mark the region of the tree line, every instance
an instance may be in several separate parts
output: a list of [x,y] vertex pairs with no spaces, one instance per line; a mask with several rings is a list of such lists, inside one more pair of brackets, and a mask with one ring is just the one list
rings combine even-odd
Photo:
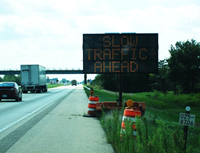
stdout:
[[[158,73],[154,74],[123,74],[122,80],[123,88],[122,87],[123,92],[147,92],[155,90],[165,93],[168,91],[174,91],[174,93],[189,93],[194,92],[192,93],[200,92],[200,43],[193,39],[185,41],[181,42],[181,41],[176,42],[175,46],[171,45],[169,50],[170,56],[168,59],[160,60],[158,63]],[[119,91],[119,78],[118,74],[100,74],[95,77],[95,79],[92,83],[92,85],[100,86],[105,89],[115,91]]]
[[19,74],[18,76],[12,75],[4,75],[2,79],[2,77],[0,77],[0,82],[15,82],[19,85],[21,85],[21,77]]

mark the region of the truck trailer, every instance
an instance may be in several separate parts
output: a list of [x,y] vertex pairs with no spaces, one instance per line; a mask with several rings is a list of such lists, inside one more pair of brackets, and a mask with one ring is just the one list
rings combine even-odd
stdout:
[[71,83],[72,87],[73,85],[77,86],[77,81],[76,80],[72,80]]
[[41,93],[42,92],[47,92],[46,77],[46,71],[45,67],[44,67],[40,65],[21,65],[21,82],[22,92],[24,93],[28,93],[28,91]]

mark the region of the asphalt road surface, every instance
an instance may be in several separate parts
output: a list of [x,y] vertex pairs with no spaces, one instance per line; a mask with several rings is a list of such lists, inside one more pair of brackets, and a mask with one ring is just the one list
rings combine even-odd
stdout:
[[9,100],[3,100],[0,104],[0,153],[39,153],[86,153],[113,153],[114,151],[110,144],[107,143],[105,134],[101,127],[100,122],[96,118],[84,117],[82,115],[87,112],[88,99],[83,89],[82,85],[76,86],[67,86],[51,89],[46,93],[35,93],[23,94],[23,102],[17,102]]

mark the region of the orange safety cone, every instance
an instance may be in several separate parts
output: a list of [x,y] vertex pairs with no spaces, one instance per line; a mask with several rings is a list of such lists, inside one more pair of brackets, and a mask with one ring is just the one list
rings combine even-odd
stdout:
[[135,138],[137,134],[135,122],[136,122],[136,118],[134,117],[139,116],[141,117],[141,113],[140,109],[136,107],[130,108],[130,106],[133,106],[133,102],[132,100],[128,100],[127,103],[128,107],[125,108],[122,120],[121,129],[120,136],[122,141],[122,133],[125,133],[125,120],[130,120],[132,123],[133,136],[135,136]]

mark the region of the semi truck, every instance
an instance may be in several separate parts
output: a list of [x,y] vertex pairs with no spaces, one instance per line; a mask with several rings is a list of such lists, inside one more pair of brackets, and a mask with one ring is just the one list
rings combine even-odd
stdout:
[[72,80],[71,83],[72,87],[73,85],[77,86],[77,81],[76,80]]
[[46,77],[46,68],[40,65],[36,65],[38,64],[34,65],[21,65],[21,82],[22,92],[24,93],[28,93],[28,91],[40,93],[43,92],[47,92]]

